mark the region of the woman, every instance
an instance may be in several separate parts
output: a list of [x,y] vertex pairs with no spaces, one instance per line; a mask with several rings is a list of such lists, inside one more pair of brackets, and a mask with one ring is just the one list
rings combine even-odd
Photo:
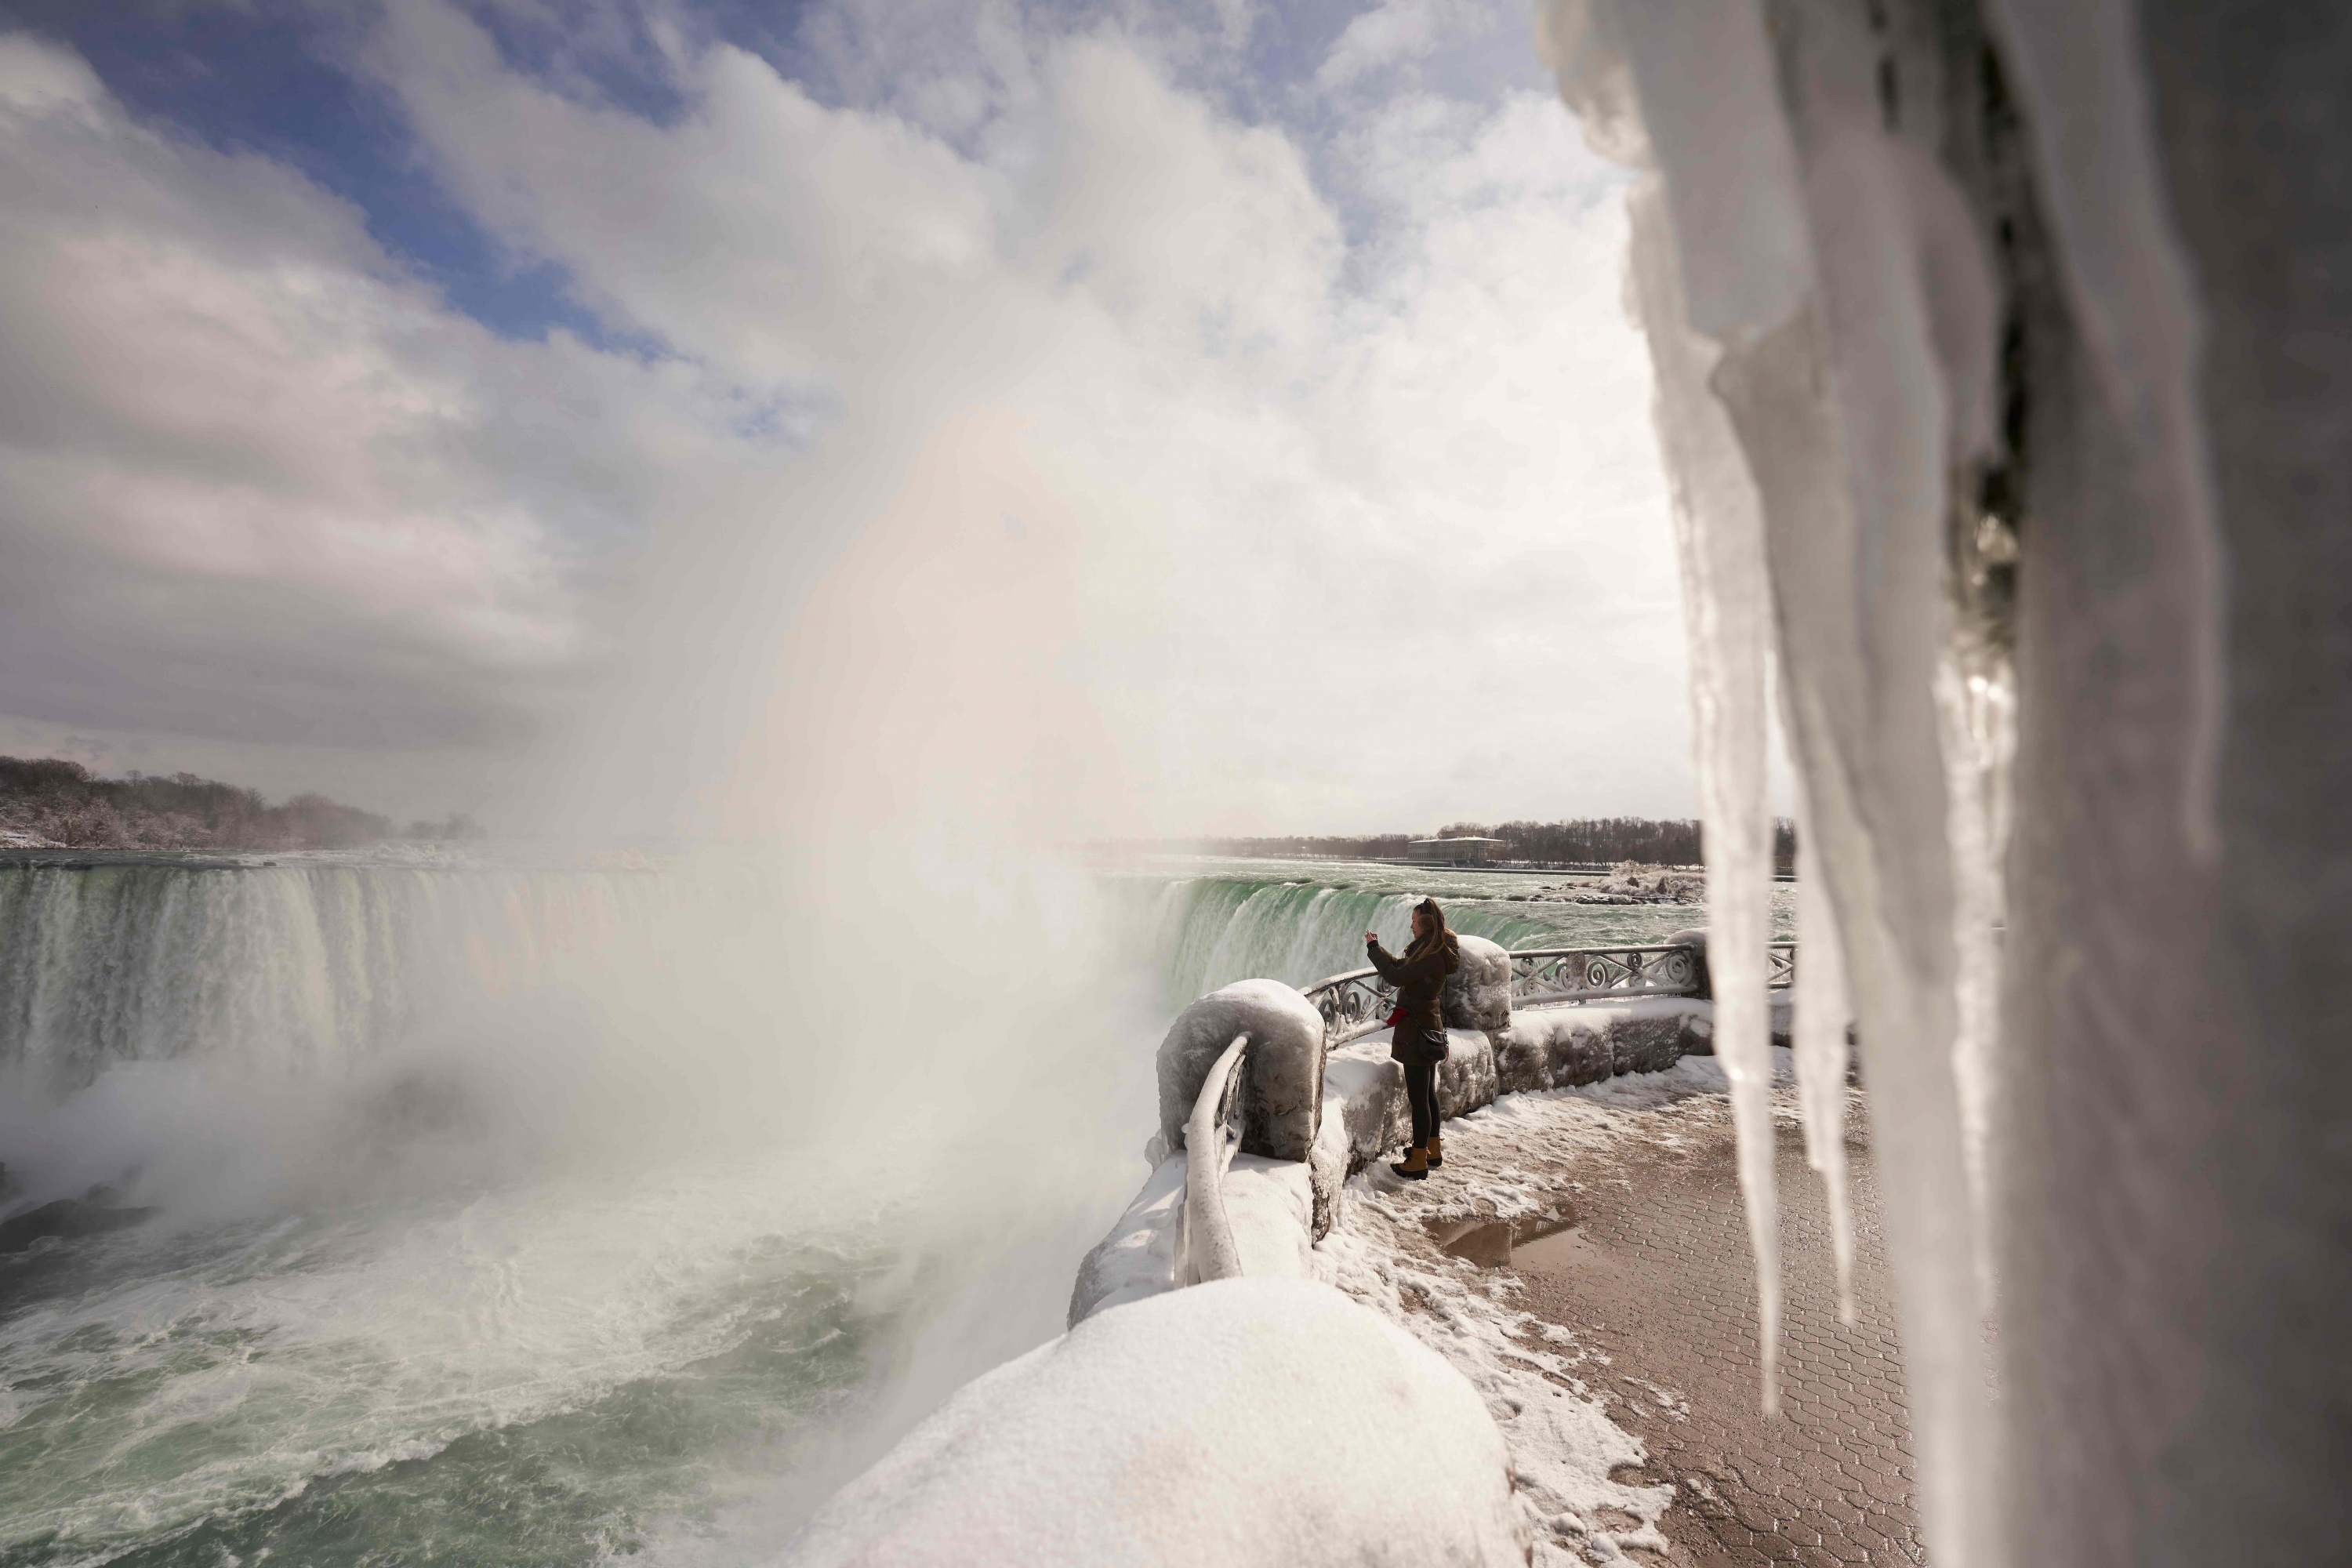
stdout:
[[1402,1065],[1412,1122],[1413,1143],[1402,1162],[1391,1168],[1407,1180],[1425,1180],[1428,1171],[1443,1166],[1436,1096],[1436,1075],[1448,1049],[1440,1007],[1440,994],[1446,977],[1459,968],[1459,945],[1433,899],[1424,899],[1412,912],[1412,941],[1402,957],[1386,952],[1373,931],[1365,932],[1369,958],[1383,978],[1398,986],[1398,1005],[1390,1021],[1396,1025],[1391,1055]]

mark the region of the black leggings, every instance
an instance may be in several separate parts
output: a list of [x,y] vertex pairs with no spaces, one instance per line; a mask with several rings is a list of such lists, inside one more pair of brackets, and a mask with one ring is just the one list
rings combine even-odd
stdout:
[[1403,1070],[1407,1095],[1412,1115],[1413,1145],[1423,1145],[1438,1134],[1440,1122],[1436,1094],[1436,1080],[1441,1064],[1433,1062],[1424,1064],[1404,1064]]

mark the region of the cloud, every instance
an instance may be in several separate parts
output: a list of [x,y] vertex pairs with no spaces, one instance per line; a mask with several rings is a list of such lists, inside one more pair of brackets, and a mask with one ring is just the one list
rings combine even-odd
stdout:
[[[37,258],[126,234],[125,257],[47,301],[81,322],[40,361],[33,402],[76,412],[5,426],[9,529],[59,552],[51,574],[105,607],[103,636],[37,635],[107,668],[77,685],[60,652],[0,709],[84,727],[163,725],[190,683],[153,679],[151,640],[210,682],[205,732],[428,751],[532,728],[541,784],[624,817],[724,799],[735,813],[1005,812],[1043,836],[1209,826],[1303,829],[1688,805],[1686,722],[1665,494],[1649,433],[1647,358],[1622,310],[1622,192],[1547,93],[1372,89],[1376,68],[1422,47],[1405,16],[1347,27],[1322,65],[1349,106],[1310,126],[1244,118],[1194,79],[1247,30],[1213,16],[1189,43],[1166,24],[1014,9],[819,6],[802,25],[802,74],[692,27],[663,35],[664,112],[652,117],[602,89],[593,61],[527,69],[469,12],[427,1],[389,9],[352,61],[402,113],[435,180],[523,265],[545,264],[627,352],[497,340],[400,274],[352,212],[275,163],[184,146],[132,126],[94,89],[6,121],[10,203],[0,331],[32,330]],[[98,189],[78,216],[57,192]]]
[[1352,17],[1315,72],[1316,86],[1327,91],[1352,86],[1368,76],[1415,61],[1433,52],[1453,36],[1486,27],[1492,20],[1488,8],[1474,0],[1382,0]]
[[21,717],[260,743],[400,748],[478,744],[535,728],[578,675],[604,657],[592,609],[619,555],[643,542],[661,458],[724,448],[724,399],[667,369],[591,350],[561,333],[541,345],[502,342],[403,276],[369,237],[359,214],[268,158],[212,152],[136,125],[77,58],[21,35],[0,39],[0,349],[12,371],[0,393],[0,529],[10,565],[0,588],[0,708]]

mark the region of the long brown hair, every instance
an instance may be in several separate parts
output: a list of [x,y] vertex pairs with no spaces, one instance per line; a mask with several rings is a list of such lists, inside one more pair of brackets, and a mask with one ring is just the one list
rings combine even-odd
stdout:
[[1413,913],[1428,915],[1431,926],[1425,934],[1416,935],[1407,949],[1406,957],[1417,957],[1435,948],[1444,946],[1451,936],[1444,912],[1433,898],[1426,897],[1414,909]]

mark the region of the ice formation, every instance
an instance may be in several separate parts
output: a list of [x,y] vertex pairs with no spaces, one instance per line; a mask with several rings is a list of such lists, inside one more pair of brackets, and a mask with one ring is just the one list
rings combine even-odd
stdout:
[[[1939,1563],[1970,1568],[2000,1561],[1990,1503],[1999,1460],[1984,1364],[1986,1213],[1969,1158],[1984,1103],[1962,1087],[1980,1064],[1990,1025],[1982,948],[1964,953],[1955,933],[1984,914],[1992,817],[1965,803],[1956,820],[1983,829],[1975,844],[1954,845],[1953,751],[1935,695],[1955,637],[1947,572],[1951,523],[1994,447],[1999,293],[1967,202],[1937,161],[1937,92],[1915,75],[1907,119],[1891,100],[1930,19],[1902,8],[1777,5],[1769,37],[1762,8],[1669,0],[1555,0],[1542,29],[1563,93],[1600,150],[1635,166],[1632,287],[1656,365],[1659,439],[1675,484],[1692,631],[1694,700],[1709,849],[1720,1050],[1738,1095],[1754,1039],[1732,1019],[1761,981],[1744,963],[1747,879],[1761,875],[1763,646],[1776,647],[1792,758],[1803,784],[1810,868],[1804,939],[1822,950],[1806,991],[1808,1149],[1835,1189],[1843,1016],[1824,1014],[1850,988],[1878,1121],[1927,1523]],[[1741,1115],[1742,1163],[1764,1302],[1775,1295],[1768,1122]]]
[[1937,675],[1936,692],[1947,763],[1954,876],[1955,1021],[1954,1064],[1969,1186],[1979,1222],[1975,1237],[1979,1287],[1985,1312],[1993,1311],[1995,1291],[1991,1210],[1991,1130],[1994,1118],[2004,895],[2000,868],[2008,839],[2010,764],[2014,749],[2013,680],[2006,651],[1965,629]]
[[1716,1006],[1715,1045],[1730,1081],[1739,1138],[1739,1177],[1758,1272],[1762,1405],[1767,1414],[1777,1413],[1780,1304],[1767,1006],[1771,834],[1765,777],[1768,608],[1761,521],[1757,496],[1706,387],[1717,353],[1685,328],[1683,289],[1660,193],[1652,185],[1636,195],[1633,212],[1633,268],[1657,369],[1657,414],[1674,479],[1675,526],[1691,657],[1695,746],[1700,786],[1708,888],[1708,965]]
[[1853,1323],[1853,1267],[1854,1253],[1852,1215],[1846,1187],[1844,1140],[1845,1083],[1849,1057],[1846,1022],[1851,1016],[1843,947],[1820,861],[1802,784],[1799,784],[1797,885],[1800,963],[1794,983],[1793,1057],[1803,1117],[1808,1163],[1823,1179],[1832,1238],[1841,1322]]

